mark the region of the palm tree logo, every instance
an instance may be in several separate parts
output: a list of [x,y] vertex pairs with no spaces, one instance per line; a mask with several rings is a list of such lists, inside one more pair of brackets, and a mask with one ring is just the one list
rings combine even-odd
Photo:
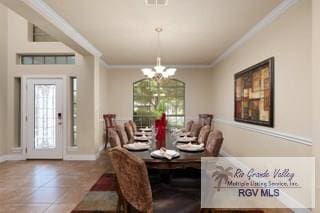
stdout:
[[219,171],[215,171],[212,175],[212,179],[213,178],[215,177],[214,181],[218,181],[217,190],[218,191],[220,191],[221,185],[223,180],[224,180],[226,184],[228,180],[228,178],[233,176],[233,173],[230,171],[234,168],[230,167],[229,167],[225,169],[223,169],[225,168],[221,166],[217,166],[216,169]]

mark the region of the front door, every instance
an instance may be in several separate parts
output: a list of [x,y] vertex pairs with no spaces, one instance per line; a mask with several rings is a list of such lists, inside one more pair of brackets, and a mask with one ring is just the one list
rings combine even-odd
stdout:
[[63,78],[28,78],[26,82],[27,89],[26,94],[26,131],[27,135],[26,152],[27,159],[62,159],[63,135],[64,124],[63,113],[64,104],[63,97]]

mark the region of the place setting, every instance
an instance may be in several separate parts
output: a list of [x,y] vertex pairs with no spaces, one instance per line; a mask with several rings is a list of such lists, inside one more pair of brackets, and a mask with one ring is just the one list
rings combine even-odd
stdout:
[[143,132],[152,132],[152,128],[151,128],[147,126],[147,127],[142,128],[138,129]]
[[177,137],[176,142],[177,143],[188,143],[196,141],[197,138],[192,136],[184,135],[186,136],[181,137]]
[[151,143],[139,142],[135,142],[133,143],[125,144],[123,147],[130,151],[143,151],[147,150],[151,147],[150,144]]
[[204,151],[204,145],[203,143],[199,144],[188,142],[190,143],[184,144],[178,144],[176,145],[177,149],[181,150],[179,151],[190,152],[200,152]]
[[175,150],[170,150],[163,147],[160,148],[160,149],[152,151],[150,155],[151,155],[151,157],[159,159],[165,159],[170,160],[180,157],[180,153]]
[[134,141],[145,142],[149,142],[149,140],[153,137],[146,135],[135,135],[134,137]]

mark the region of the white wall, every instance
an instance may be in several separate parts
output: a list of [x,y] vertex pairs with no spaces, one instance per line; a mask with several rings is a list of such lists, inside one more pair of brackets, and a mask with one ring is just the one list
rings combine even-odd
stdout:
[[6,108],[7,99],[6,101],[7,95],[7,42],[7,9],[0,5],[0,156],[4,154],[5,154],[6,144],[6,133],[5,129],[7,118],[6,120],[6,115],[7,107]]
[[[116,114],[118,119],[123,120],[132,119],[133,111],[133,83],[144,78],[143,74],[138,68],[124,69],[114,69],[108,69],[107,90],[106,96],[101,99],[108,100],[107,112]],[[175,78],[184,82],[186,87],[185,94],[185,110],[186,118],[197,118],[199,113],[207,113],[212,111],[210,99],[211,95],[210,91],[211,81],[211,69],[178,69]]]
[[[309,139],[311,139],[311,103],[312,99],[311,94],[311,1],[307,0],[300,0],[297,4],[292,7],[271,24],[257,34],[251,39],[216,66],[214,68],[212,74],[213,81],[211,91],[213,111],[217,118],[221,119],[226,122],[216,122],[216,127],[221,129],[224,133],[225,138],[224,147],[225,151],[235,156],[311,156],[311,146],[297,143],[276,137],[255,132],[233,126],[234,106],[234,74],[269,57],[275,56],[275,101],[274,116],[275,120],[274,129],[278,132]],[[248,126],[256,128],[253,124]]]

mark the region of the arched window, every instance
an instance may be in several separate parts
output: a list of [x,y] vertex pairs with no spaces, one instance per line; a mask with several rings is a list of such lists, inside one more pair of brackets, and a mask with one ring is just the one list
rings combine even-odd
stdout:
[[185,112],[185,83],[178,80],[172,79],[166,79],[159,81],[160,82],[150,79],[144,79],[134,83],[133,88],[133,118],[137,125],[141,127],[146,126],[151,126],[157,116],[160,116],[161,112],[165,111],[167,118],[169,127],[180,127],[184,126]]

